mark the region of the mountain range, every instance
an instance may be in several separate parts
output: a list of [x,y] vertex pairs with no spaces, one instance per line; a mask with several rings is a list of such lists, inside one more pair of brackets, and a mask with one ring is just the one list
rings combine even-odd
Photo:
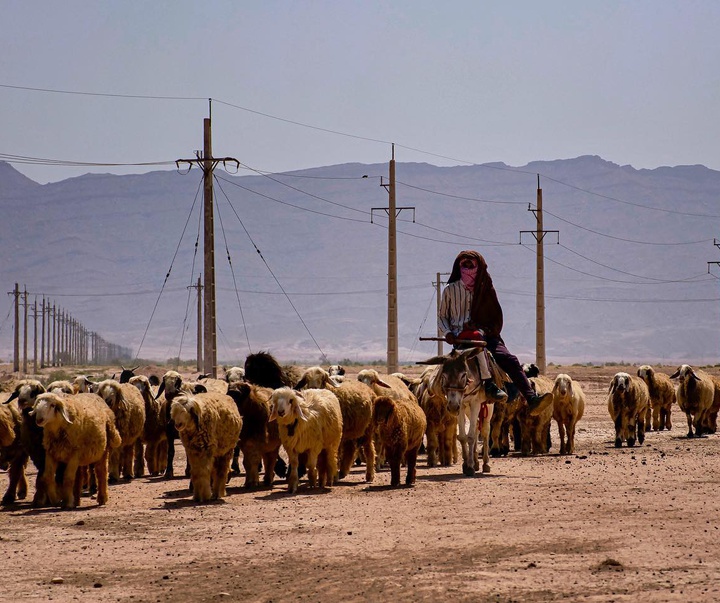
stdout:
[[[436,279],[446,280],[456,254],[463,249],[478,249],[485,257],[505,314],[504,340],[521,361],[534,361],[536,308],[536,244],[538,185],[542,189],[546,349],[548,363],[632,362],[716,364],[720,351],[718,267],[720,252],[714,238],[720,234],[720,172],[699,165],[634,169],[592,155],[514,167],[499,163],[449,167],[397,162],[396,171],[399,362],[413,362],[436,354],[437,344],[418,340],[435,334]],[[388,164],[349,163],[280,174],[230,173],[220,165],[214,171],[218,354],[220,363],[240,363],[250,351],[268,350],[282,360],[302,362],[383,361],[386,355],[388,268]],[[87,329],[145,359],[195,358],[197,281],[202,271],[202,175],[200,170],[151,172],[137,175],[92,174],[40,185],[5,163],[0,163],[0,230],[3,252],[0,281],[8,293],[17,284],[39,302],[44,297],[67,311]],[[13,326],[11,295],[0,306],[0,359],[11,359]]]

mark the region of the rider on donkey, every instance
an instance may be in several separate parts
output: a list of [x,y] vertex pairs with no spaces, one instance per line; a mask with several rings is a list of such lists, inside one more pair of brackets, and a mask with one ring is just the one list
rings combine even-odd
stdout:
[[[457,348],[466,347],[462,340],[486,340],[486,350],[491,352],[496,362],[507,374],[515,386],[527,401],[531,415],[537,415],[553,401],[551,392],[541,396],[534,391],[517,358],[508,351],[500,334],[503,324],[503,313],[483,256],[476,251],[467,250],[459,253],[454,262],[447,286],[443,292],[437,318],[439,330],[444,336],[446,342]],[[496,386],[491,376],[485,351],[477,356],[486,393],[497,403],[507,400],[507,394]]]

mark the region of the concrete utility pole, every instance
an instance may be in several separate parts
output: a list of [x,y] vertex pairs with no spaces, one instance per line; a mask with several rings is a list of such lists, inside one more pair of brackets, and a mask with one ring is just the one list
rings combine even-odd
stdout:
[[537,174],[537,205],[534,210],[530,205],[527,211],[532,211],[536,216],[537,227],[535,231],[520,231],[522,244],[522,233],[531,233],[537,242],[536,253],[536,363],[542,375],[546,372],[545,331],[545,309],[544,286],[544,248],[543,244],[546,233],[557,233],[559,242],[559,230],[543,231],[542,190],[540,187],[539,174]]
[[[445,275],[449,275],[451,273],[442,273],[438,272],[436,275],[436,280],[434,284],[436,288],[436,317],[440,311],[441,299],[442,287],[441,276]],[[443,341],[437,341],[437,352],[438,356],[443,355]],[[437,330],[437,337],[444,337],[438,325]]]
[[389,165],[389,184],[384,184],[381,177],[381,184],[389,193],[389,208],[371,208],[371,223],[372,221],[372,212],[377,209],[386,211],[389,219],[388,228],[388,307],[387,330],[387,373],[398,372],[398,324],[397,301],[397,262],[396,239],[396,217],[404,209],[410,209],[414,211],[414,207],[396,207],[395,166],[394,144],[393,143],[391,159]]
[[218,163],[234,162],[239,169],[239,163],[237,159],[229,157],[215,159],[212,155],[211,126],[211,118],[204,118],[204,149],[202,157],[198,156],[194,159],[180,159],[175,162],[178,167],[182,163],[187,163],[191,166],[196,164],[202,169],[204,178],[204,284],[204,332],[203,339],[204,349],[203,364],[201,372],[213,377],[217,377],[216,320],[215,273],[214,255],[213,172]]
[[32,309],[33,310],[34,326],[34,348],[33,357],[34,373],[37,374],[38,372],[38,339],[37,335],[38,329],[38,312],[37,297],[36,295]]
[[197,340],[197,368],[198,372],[203,373],[202,367],[203,363],[203,300],[202,291],[201,276],[199,276],[195,287],[197,291]]
[[[708,274],[711,274],[710,268],[712,264],[713,265],[720,266],[720,262],[716,261],[709,261],[707,262],[708,266]],[[713,240],[713,245],[720,249],[720,242],[716,239]]]
[[20,324],[19,319],[19,296],[20,296],[18,283],[15,283],[14,291],[11,293],[14,297],[14,339],[13,362],[13,372],[19,372],[19,328]]
[[24,311],[23,332],[23,374],[27,375],[27,358],[28,336],[28,294],[25,286],[23,293],[23,307]]

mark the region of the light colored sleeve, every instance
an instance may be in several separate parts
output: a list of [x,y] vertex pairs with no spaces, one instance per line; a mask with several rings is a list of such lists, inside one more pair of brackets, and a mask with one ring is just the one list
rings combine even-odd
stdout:
[[452,291],[450,287],[446,287],[443,291],[437,317],[437,323],[438,329],[442,334],[444,336],[453,331],[450,318],[450,312],[452,305]]

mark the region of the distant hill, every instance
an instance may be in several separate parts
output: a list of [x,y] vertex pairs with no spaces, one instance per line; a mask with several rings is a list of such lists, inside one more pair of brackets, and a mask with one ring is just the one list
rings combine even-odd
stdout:
[[[501,163],[448,168],[416,163],[397,163],[398,263],[400,361],[412,362],[435,354],[436,344],[418,341],[418,336],[435,334],[435,275],[448,272],[458,251],[474,247],[486,256],[505,314],[504,340],[523,361],[535,359],[535,237],[535,216],[527,207],[535,205],[538,173],[543,195],[545,231],[545,253],[546,343],[548,363],[619,361],[717,363],[720,353],[718,270],[708,275],[708,261],[720,260],[720,250],[712,243],[720,234],[720,173],[697,165],[638,170],[591,156],[511,167]],[[385,359],[387,330],[387,190],[387,164],[342,164],[271,176],[216,173],[216,262],[218,297],[218,358],[223,362],[242,361],[249,351],[269,350],[283,360],[318,361],[322,353],[331,361]],[[195,358],[196,282],[203,265],[200,217],[202,203],[201,172],[157,171],[135,176],[87,175],[41,186],[0,162],[1,241],[0,283],[10,292],[16,281],[40,300],[44,294],[88,328],[148,359]],[[12,355],[11,297],[6,296],[0,307],[0,359]]]

